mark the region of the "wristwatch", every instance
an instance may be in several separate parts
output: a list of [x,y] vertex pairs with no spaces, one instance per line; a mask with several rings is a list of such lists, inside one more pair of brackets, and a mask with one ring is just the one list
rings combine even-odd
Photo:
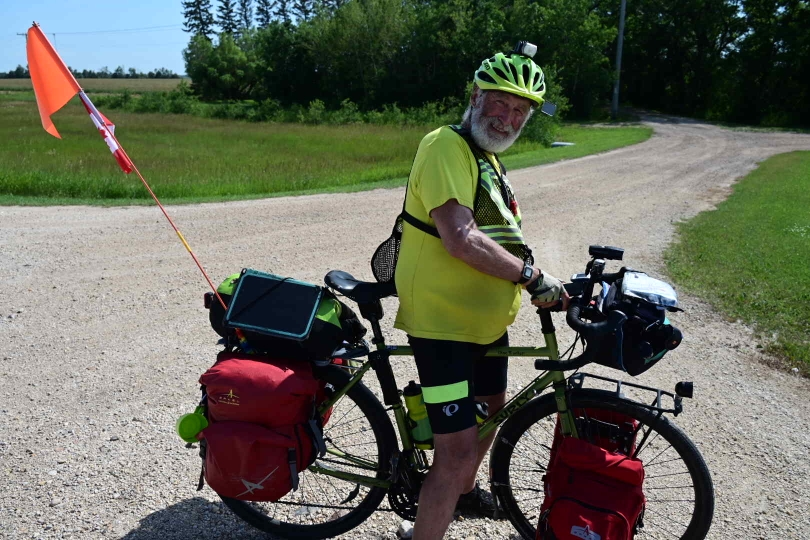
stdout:
[[534,274],[534,269],[532,265],[528,262],[524,262],[524,266],[522,270],[520,279],[519,279],[518,283],[522,285],[528,283],[532,278]]

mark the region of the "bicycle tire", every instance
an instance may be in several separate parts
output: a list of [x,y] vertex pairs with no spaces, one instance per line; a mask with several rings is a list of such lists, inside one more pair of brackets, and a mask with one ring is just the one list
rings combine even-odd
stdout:
[[[568,392],[571,408],[580,415],[579,408],[598,409],[630,416],[642,425],[636,440],[641,444],[645,431],[650,433],[637,455],[644,463],[647,474],[643,488],[648,498],[644,516],[644,538],[675,538],[698,540],[705,538],[711,525],[714,508],[714,492],[711,476],[703,458],[695,446],[682,430],[665,418],[639,404],[618,398],[611,392],[579,388]],[[549,393],[531,401],[508,420],[499,432],[491,456],[493,491],[510,521],[524,539],[534,540],[544,493],[542,476],[548,463],[556,422],[557,409],[553,394]],[[692,482],[686,487],[686,474]]]
[[[290,493],[277,502],[256,503],[221,497],[225,505],[240,518],[257,529],[283,538],[296,539],[316,539],[334,537],[349,531],[363,522],[375,511],[387,493],[386,488],[376,487],[369,488],[330,476],[306,470],[300,474],[299,490]],[[396,436],[389,417],[380,402],[362,382],[358,382],[332,408],[331,416],[324,428],[324,438],[327,445],[346,450],[351,447],[365,449],[364,459],[374,459],[379,466],[375,476],[382,479],[390,477],[391,456],[397,447]],[[316,375],[334,388],[342,388],[349,380],[350,376],[345,370],[335,366],[316,369]],[[315,461],[323,466],[369,476],[369,471],[358,468],[327,453],[326,458]],[[353,435],[353,440],[344,445],[337,443]],[[359,501],[355,506],[347,506]]]

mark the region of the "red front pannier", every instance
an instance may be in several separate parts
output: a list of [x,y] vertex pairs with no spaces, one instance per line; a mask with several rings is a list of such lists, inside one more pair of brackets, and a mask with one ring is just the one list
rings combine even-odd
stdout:
[[624,415],[596,409],[576,409],[575,417],[585,419],[582,435],[592,441],[562,436],[558,419],[546,474],[544,480],[545,498],[543,502],[536,536],[536,540],[632,540],[643,513],[646,500],[642,490],[645,472],[641,460],[631,457],[635,449],[636,420]]
[[547,473],[545,484],[546,496],[542,507],[537,539],[631,540],[634,535],[635,526],[644,508],[645,498],[642,491],[644,469],[640,460],[606,450],[581,439],[566,437],[560,444]]

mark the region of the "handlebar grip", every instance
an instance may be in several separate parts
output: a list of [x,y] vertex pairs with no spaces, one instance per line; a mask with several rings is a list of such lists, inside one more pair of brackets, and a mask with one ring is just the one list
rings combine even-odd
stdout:
[[580,319],[580,315],[582,307],[576,301],[572,301],[568,309],[566,317],[566,321],[569,326],[576,331],[582,333],[585,328],[586,323]]
[[626,321],[627,317],[623,312],[616,310],[609,313],[607,320],[596,323],[590,323],[583,321],[580,317],[582,306],[574,301],[568,308],[566,320],[570,327],[580,333],[586,342],[586,349],[580,356],[564,361],[541,359],[535,360],[535,368],[539,370],[567,371],[578,369],[595,361],[595,355],[599,352],[602,340],[614,333]]
[[611,284],[623,277],[626,270],[627,269],[623,268],[617,272],[613,273],[604,273],[600,276],[599,280],[607,283]]

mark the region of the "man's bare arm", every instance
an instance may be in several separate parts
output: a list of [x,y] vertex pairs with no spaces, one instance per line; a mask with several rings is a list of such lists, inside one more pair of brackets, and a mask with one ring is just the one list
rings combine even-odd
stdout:
[[[463,261],[470,266],[481,272],[513,282],[518,282],[523,270],[523,261],[511,254],[477,228],[471,210],[459,204],[456,199],[451,199],[441,206],[432,210],[430,214],[436,224],[443,244],[450,255]],[[567,309],[570,298],[567,292],[563,288],[560,298],[562,300],[563,310]],[[557,301],[545,302],[533,300],[534,305],[547,308],[557,305]],[[532,279],[523,286],[535,282],[542,271],[534,266]],[[549,278],[558,283],[557,278]]]
[[[444,246],[451,256],[460,259],[478,271],[513,282],[518,282],[523,268],[523,261],[511,254],[481,231],[477,227],[470,209],[458,203],[456,199],[451,199],[441,206],[432,210],[430,215],[435,222]],[[539,275],[539,270],[535,267],[532,281]]]

